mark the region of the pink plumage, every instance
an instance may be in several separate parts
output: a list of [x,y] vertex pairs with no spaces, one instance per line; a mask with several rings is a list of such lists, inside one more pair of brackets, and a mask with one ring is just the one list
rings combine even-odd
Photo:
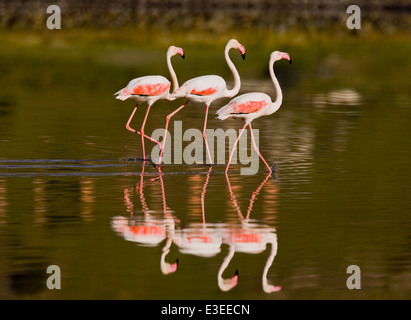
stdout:
[[[141,134],[143,154],[143,159],[146,159],[145,153],[144,138],[148,139],[153,142],[159,144],[161,143],[144,134],[144,129],[150,108],[157,101],[162,99],[175,100],[170,95],[171,82],[165,77],[158,75],[151,76],[145,76],[133,79],[127,85],[127,86],[115,93],[117,99],[124,101],[128,99],[133,99],[137,101],[137,103],[133,111],[126,124],[126,129],[134,133]],[[172,79],[174,90],[178,89],[179,86],[176,74],[171,64],[171,57],[177,54],[181,55],[184,59],[184,53],[183,49],[174,46],[170,46],[167,51],[167,65]],[[133,129],[130,125],[132,119],[140,103],[144,102],[148,102],[148,106],[144,120],[140,131]]]
[[270,172],[272,172],[272,170],[260,153],[254,139],[251,124],[253,120],[262,116],[271,115],[279,109],[282,103],[282,91],[273,69],[274,62],[285,58],[291,65],[291,59],[288,53],[276,51],[271,53],[269,63],[269,69],[270,75],[277,93],[276,99],[273,103],[270,96],[264,93],[258,92],[247,93],[239,96],[233,99],[226,105],[221,108],[217,111],[217,119],[224,120],[228,118],[244,118],[245,123],[239,134],[231,152],[229,160],[225,171],[227,174],[232,157],[238,142],[247,125],[250,126],[249,127],[254,149],[267,167]]
[[206,107],[203,131],[203,135],[206,147],[209,162],[212,163],[212,161],[206,137],[206,128],[208,112],[211,103],[217,99],[225,97],[233,97],[239,92],[241,84],[240,77],[235,67],[228,54],[230,49],[235,49],[239,50],[244,60],[245,57],[245,48],[236,39],[230,39],[225,48],[225,58],[228,65],[234,76],[234,86],[231,90],[227,89],[226,81],[222,77],[215,75],[209,75],[197,77],[187,81],[179,88],[172,93],[171,97],[175,99],[180,98],[185,98],[187,101],[183,105],[167,116],[163,141],[159,159],[157,164],[161,164],[166,140],[168,126],[170,119],[190,102],[195,103],[204,103]]

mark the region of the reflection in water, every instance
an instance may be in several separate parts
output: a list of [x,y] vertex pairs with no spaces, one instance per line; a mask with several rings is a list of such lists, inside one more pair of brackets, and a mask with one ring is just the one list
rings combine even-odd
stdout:
[[[0,244],[4,251],[1,258],[5,258],[0,265],[1,282],[0,295],[13,298],[30,296],[38,294],[47,297],[52,292],[46,288],[47,267],[56,263],[66,270],[63,259],[56,258],[50,248],[50,238],[42,236],[49,230],[53,230],[64,227],[74,222],[92,220],[95,202],[94,179],[85,177],[80,178],[52,180],[43,178],[34,178],[31,183],[25,183],[21,189],[16,189],[16,184],[10,179],[0,179],[0,227],[8,226],[0,231],[2,235]],[[33,215],[20,214],[26,209]],[[25,197],[27,191],[31,197]],[[26,227],[31,225],[36,228]],[[66,197],[61,197],[62,193]]]
[[313,101],[315,105],[358,105],[361,103],[362,97],[360,93],[355,90],[351,89],[342,89],[338,90],[333,90],[325,94],[315,94]]
[[[144,160],[139,184],[135,186],[132,190],[128,189],[124,189],[124,200],[127,210],[131,214],[129,218],[121,216],[113,217],[112,226],[114,230],[123,236],[125,240],[132,241],[144,246],[158,246],[166,239],[160,259],[160,267],[163,274],[173,273],[177,270],[178,260],[173,263],[166,262],[166,257],[169,252],[172,243],[176,220],[172,215],[166,203],[163,179],[161,169],[159,169],[159,176],[151,181],[159,180],[161,188],[163,210],[162,215],[158,215],[157,211],[149,209],[144,194],[144,174],[145,162]],[[138,191],[139,197],[143,212],[143,216],[136,216],[134,210],[134,205],[131,199],[131,192]]]
[[277,253],[277,237],[275,228],[264,225],[257,222],[250,222],[250,215],[255,201],[264,185],[271,176],[271,174],[268,174],[251,196],[247,212],[245,216],[242,213],[232,189],[228,174],[226,174],[226,179],[230,194],[231,199],[240,219],[241,225],[236,227],[230,226],[224,234],[225,237],[224,242],[230,245],[230,248],[233,248],[233,252],[239,252],[253,254],[260,254],[266,250],[267,244],[271,244],[271,251],[264,268],[262,278],[262,282],[263,290],[268,293],[280,291],[282,286],[275,286],[268,283],[267,277],[268,271],[272,264]]
[[78,202],[79,207],[78,212],[73,212],[64,216],[67,221],[74,221],[80,219],[86,222],[94,221],[95,192],[95,180],[89,177],[82,177],[79,181],[71,182],[55,181],[39,178],[33,179],[34,203],[34,224],[40,224],[64,221],[61,212],[55,211],[51,202],[60,200],[58,196],[64,192],[71,192],[73,195],[73,200]]
[[5,180],[1,179],[0,180],[0,226],[6,225],[7,223],[7,217],[6,213],[7,201],[6,187]]
[[[193,255],[210,258],[220,253],[223,240],[223,231],[218,224],[214,224],[206,223],[205,212],[205,196],[212,169],[210,165],[201,193],[202,223],[190,223],[185,227],[176,232],[174,242],[178,247],[180,252]],[[230,246],[229,252],[223,261],[219,269],[217,277],[219,288],[223,291],[229,291],[237,285],[238,281],[238,271],[235,272],[234,276],[228,279],[223,279],[223,273],[227,267],[234,253],[232,246]]]
[[[239,277],[238,270],[230,277],[224,279],[223,275],[236,253],[263,254],[269,245],[271,249],[262,274],[262,285],[263,291],[268,293],[280,291],[282,286],[271,285],[267,278],[268,272],[274,261],[277,251],[277,237],[275,228],[256,220],[250,219],[253,206],[265,184],[272,177],[269,173],[251,195],[246,214],[243,216],[227,173],[226,179],[232,204],[237,211],[238,217],[236,221],[213,223],[207,222],[205,208],[207,188],[211,179],[212,167],[209,168],[198,198],[200,201],[189,200],[193,203],[197,203],[201,211],[201,222],[197,221],[188,223],[184,225],[172,214],[166,203],[166,196],[163,181],[163,175],[160,170],[158,176],[149,181],[159,180],[161,188],[161,195],[163,206],[162,214],[154,210],[150,210],[144,195],[144,163],[139,183],[133,188],[124,190],[124,202],[129,214],[128,218],[121,216],[114,217],[112,221],[112,228],[126,240],[135,242],[142,246],[160,246],[163,242],[163,249],[160,261],[161,270],[164,275],[177,271],[178,260],[171,264],[164,261],[173,243],[181,254],[193,255],[204,258],[213,258],[223,251],[223,245],[228,246],[228,251],[219,267],[217,275],[217,283],[220,291],[228,291],[237,286]],[[143,216],[137,214],[132,200],[134,191],[138,193],[143,213]],[[191,180],[191,184],[198,184],[199,176]],[[200,189],[194,185],[188,188],[200,191]]]

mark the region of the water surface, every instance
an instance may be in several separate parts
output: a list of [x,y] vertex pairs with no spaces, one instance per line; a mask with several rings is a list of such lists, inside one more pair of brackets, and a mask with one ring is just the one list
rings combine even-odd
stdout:
[[[260,150],[269,163],[278,165],[276,173],[269,177],[262,162],[256,175],[240,175],[240,165],[233,165],[227,177],[223,165],[163,165],[161,172],[148,161],[142,162],[140,138],[123,128],[134,106],[132,101],[120,102],[111,96],[133,77],[155,73],[166,74],[163,51],[107,48],[97,53],[59,56],[59,50],[43,55],[37,50],[26,55],[19,53],[20,65],[13,64],[16,58],[5,52],[0,66],[4,73],[0,93],[0,298],[9,299],[363,299],[393,298],[406,299],[411,298],[411,202],[409,195],[411,144],[409,125],[411,121],[410,66],[405,59],[403,66],[383,65],[373,46],[367,49],[357,43],[353,54],[349,47],[341,53],[341,45],[326,49],[288,48],[294,63],[292,67],[279,63],[276,71],[284,92],[283,106],[275,115],[256,120],[252,126],[259,129]],[[250,48],[250,61],[233,58],[243,79],[242,92],[261,91],[274,95],[264,59]],[[201,74],[221,74],[231,86],[232,80],[220,54],[205,54],[201,65],[175,59],[175,66],[181,82]],[[147,132],[164,127],[165,117],[184,101],[158,102],[152,109],[146,127]],[[183,129],[203,127],[204,106],[192,104],[174,118],[183,122]],[[213,105],[208,124],[210,128],[241,128],[242,122],[233,120],[219,121],[212,115],[227,99]],[[48,265],[58,265],[61,270],[61,290],[49,290],[46,285]],[[361,268],[361,290],[349,290],[346,285],[350,264]],[[146,108],[142,104],[133,125],[139,127]],[[397,45],[398,60],[408,55],[406,46]],[[132,62],[117,63],[119,55],[133,58]]]

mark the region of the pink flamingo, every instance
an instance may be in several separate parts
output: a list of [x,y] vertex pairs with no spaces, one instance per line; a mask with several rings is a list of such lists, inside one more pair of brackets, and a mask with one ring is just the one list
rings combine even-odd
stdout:
[[234,76],[234,86],[231,90],[227,89],[226,81],[222,77],[215,75],[209,75],[197,77],[187,81],[178,89],[173,92],[171,96],[173,98],[185,98],[187,101],[181,106],[167,116],[163,141],[159,159],[157,165],[161,164],[163,154],[167,135],[167,130],[170,119],[190,102],[195,103],[205,103],[206,107],[203,134],[210,165],[212,162],[206,136],[206,126],[209,107],[213,101],[220,98],[227,97],[233,97],[239,92],[241,85],[240,76],[229,56],[229,49],[235,49],[239,50],[244,60],[245,57],[245,48],[236,39],[230,39],[225,48],[225,58],[228,65]]
[[[166,259],[173,241],[175,227],[179,220],[170,213],[171,211],[166,202],[164,183],[160,169],[158,177],[160,181],[163,210],[163,216],[156,215],[156,210],[152,210],[148,207],[143,190],[144,186],[145,162],[143,162],[139,185],[132,189],[124,189],[124,201],[128,212],[132,215],[130,219],[120,216],[114,217],[112,221],[112,228],[118,233],[122,235],[125,240],[136,242],[143,246],[156,246],[166,240],[161,255],[160,262],[161,272],[164,274],[169,274],[177,271],[178,263],[178,259],[173,263],[168,263]],[[132,200],[132,192],[138,190],[144,216],[135,216],[134,204]]]
[[284,52],[275,51],[271,53],[269,63],[269,70],[272,81],[276,90],[276,100],[272,102],[271,97],[264,93],[257,92],[247,93],[239,96],[233,99],[226,105],[217,111],[218,119],[223,120],[230,117],[237,118],[244,118],[245,123],[236,140],[230,155],[228,164],[225,171],[227,174],[233,154],[240,138],[247,125],[249,126],[254,149],[267,167],[270,173],[272,172],[272,168],[267,163],[260,153],[255,141],[251,125],[251,121],[261,116],[271,115],[279,109],[282,103],[282,92],[278,81],[274,73],[273,66],[275,61],[282,59],[286,59],[291,64],[292,62],[289,54]]
[[[135,99],[137,103],[126,125],[126,129],[137,134],[141,135],[143,154],[143,159],[145,159],[145,153],[144,138],[146,138],[153,142],[159,144],[161,143],[144,134],[144,129],[148,114],[152,105],[157,101],[165,99],[170,101],[176,99],[171,97],[169,91],[171,84],[169,80],[162,76],[152,75],[154,76],[147,76],[136,78],[130,81],[126,87],[115,93],[116,98],[123,101],[130,98]],[[171,57],[177,54],[181,55],[183,59],[185,57],[183,49],[175,46],[170,46],[167,51],[167,64],[173,83],[173,90],[175,91],[179,86],[176,74],[171,63]],[[140,103],[148,102],[148,107],[142,125],[140,132],[134,129],[129,125]]]
[[264,292],[269,293],[281,291],[281,286],[270,284],[267,278],[269,270],[273,263],[277,253],[278,244],[277,240],[276,229],[268,226],[258,224],[250,221],[250,215],[255,201],[264,185],[271,176],[270,172],[252,194],[249,204],[246,216],[244,217],[239,206],[236,198],[232,189],[228,174],[226,172],[226,177],[231,199],[241,221],[241,227],[230,226],[228,230],[224,234],[223,242],[229,245],[233,251],[230,259],[233,257],[235,252],[240,252],[244,253],[257,254],[264,252],[266,250],[267,244],[271,244],[271,251],[264,268],[262,276],[262,285]]

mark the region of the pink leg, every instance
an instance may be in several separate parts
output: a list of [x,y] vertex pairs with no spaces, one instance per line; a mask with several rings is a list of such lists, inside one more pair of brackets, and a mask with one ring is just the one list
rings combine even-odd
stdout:
[[204,124],[203,131],[203,136],[205,143],[207,153],[209,161],[209,165],[210,164],[214,163],[212,161],[210,152],[209,147],[207,141],[206,128],[208,113],[209,109],[209,105],[207,105],[206,108]]
[[161,163],[162,158],[165,146],[167,134],[167,130],[168,128],[169,122],[173,116],[183,108],[190,102],[188,101],[185,103],[173,112],[169,114],[166,118],[166,122],[164,135],[162,143],[162,146],[159,159],[157,163],[157,165],[160,165]]
[[242,214],[241,210],[238,204],[237,200],[233,191],[231,185],[227,171],[225,174],[227,182],[228,187],[229,189],[230,197],[237,212],[240,220],[243,221],[244,219],[243,215]]
[[245,124],[239,134],[239,135],[236,140],[234,144],[230,155],[228,164],[226,168],[225,173],[227,173],[233,156],[235,150],[239,140],[247,125],[247,123],[245,123]]
[[164,216],[168,216],[167,211],[167,207],[165,193],[164,183],[163,179],[163,175],[162,171],[160,167],[158,167],[158,170],[160,182],[162,196],[163,206],[163,212]]
[[268,169],[270,173],[272,173],[272,169],[271,168],[267,163],[259,151],[259,150],[255,142],[255,141],[251,125],[251,123],[250,122],[249,127],[250,131],[253,145],[254,149],[258,154],[259,156],[262,160]]
[[271,176],[271,173],[269,173],[266,177],[253,193],[250,199],[250,201],[246,217],[246,221],[248,221],[250,216],[250,214],[252,210],[253,204],[255,200],[259,194],[262,188],[267,181]]
[[144,214],[146,215],[148,211],[148,208],[143,191],[144,183],[143,181],[144,177],[145,165],[145,161],[143,161],[142,170],[140,179],[139,190],[139,195],[140,199],[143,209]]
[[204,203],[206,190],[209,180],[211,171],[212,170],[212,166],[210,166],[203,188],[201,194],[202,212],[203,224],[205,224],[205,207]]
[[145,124],[148,116],[149,110],[150,112],[151,105],[148,105],[144,120],[143,121],[141,129],[141,138],[142,142],[143,156],[143,160],[147,159],[146,158],[145,153],[144,136],[144,130]]
[[[133,118],[138,106],[138,104],[137,104],[134,109],[126,125],[126,129],[134,133],[141,135],[141,132],[138,131],[130,127],[130,123],[132,119]],[[148,139],[153,142],[157,144],[160,144],[160,142],[144,134],[144,138]]]

